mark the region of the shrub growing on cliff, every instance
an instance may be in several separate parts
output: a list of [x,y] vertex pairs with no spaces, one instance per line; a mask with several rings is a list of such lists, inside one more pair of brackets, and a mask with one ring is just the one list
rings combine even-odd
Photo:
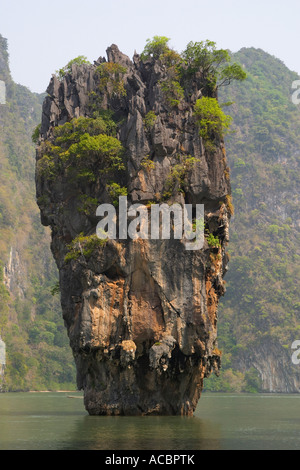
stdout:
[[141,55],[141,60],[144,61],[152,57],[156,59],[159,59],[163,54],[167,53],[170,49],[168,45],[170,38],[168,38],[164,36],[154,36],[152,40],[151,39],[147,39],[145,48],[144,49]]
[[166,67],[166,77],[158,82],[162,91],[167,105],[172,108],[177,107],[184,96],[184,91],[180,83],[179,65],[181,64],[182,60],[181,56],[174,50],[170,48],[168,44],[170,39],[164,36],[154,36],[153,40],[148,39],[145,48],[141,55],[141,60],[144,61],[151,58],[158,60]]
[[141,162],[141,167],[147,171],[149,173],[150,171],[155,169],[155,162],[149,158],[149,156],[145,157],[144,157]]
[[91,64],[87,59],[85,56],[82,55],[75,58],[68,62],[68,64],[64,67],[56,71],[57,77],[58,75],[59,80],[63,80],[63,79],[67,73],[71,73],[72,71],[72,66],[75,65],[79,65],[79,66],[84,64],[91,65]]
[[60,152],[60,156],[64,159],[78,159],[87,160],[91,157],[100,157],[103,165],[99,172],[105,173],[111,169],[115,169],[120,170],[125,168],[121,158],[122,146],[119,140],[113,137],[103,134],[92,136],[86,133],[79,137],[79,141],[73,144],[65,151]]
[[37,144],[37,143],[39,139],[40,134],[41,124],[37,125],[32,134],[32,142],[36,144]]
[[110,124],[105,116],[100,116],[96,118],[91,118],[81,117],[72,119],[71,121],[59,126],[54,128],[54,135],[56,139],[57,144],[66,144],[74,142],[78,142],[79,138],[86,133],[90,135],[95,136],[100,134],[104,134],[111,135],[111,128]]
[[214,148],[214,142],[215,138],[222,139],[227,131],[228,132],[232,119],[232,118],[224,113],[221,108],[216,98],[203,97],[197,100],[194,109],[194,113],[196,120],[196,122],[199,128],[199,133],[208,148]]
[[206,239],[208,244],[210,248],[220,248],[221,246],[220,241],[218,237],[213,235],[212,233],[208,233],[207,231],[206,235]]
[[167,78],[167,79],[160,82],[160,86],[164,96],[166,102],[171,108],[176,107],[179,105],[184,96],[184,91],[180,84],[178,80],[173,80],[169,78]]
[[237,80],[241,81],[246,79],[247,75],[240,65],[236,63],[231,64],[231,58],[229,52],[224,49],[217,49],[215,42],[207,40],[206,41],[196,42],[189,42],[182,54],[185,66],[182,69],[182,73],[187,77],[191,76],[200,71],[204,80],[208,82],[208,86],[212,92],[216,86],[218,87],[230,84],[232,80]]
[[117,207],[119,204],[119,197],[122,196],[127,196],[128,194],[128,189],[125,187],[121,187],[118,183],[112,182],[110,184],[106,186],[106,188],[112,200],[114,206]]
[[89,215],[94,214],[99,203],[97,198],[93,198],[84,194],[85,195],[81,195],[78,199],[79,199],[78,212],[82,213],[88,216]]
[[111,132],[111,127],[108,127],[105,118],[99,117],[95,119],[80,117],[55,128],[53,141],[44,141],[39,148],[42,157],[37,164],[38,171],[45,177],[49,179],[53,179],[60,173],[64,171],[71,172],[79,178],[85,178],[89,181],[95,180],[97,176],[96,171],[100,174],[105,174],[117,170],[124,170],[125,168],[122,158],[123,148],[119,140],[105,132]]
[[148,130],[152,129],[155,124],[156,120],[157,120],[157,116],[155,115],[154,111],[149,111],[145,116],[145,117],[143,121],[146,128]]
[[195,157],[188,155],[183,156],[179,155],[180,163],[176,164],[177,165],[172,166],[170,173],[166,179],[165,186],[165,190],[162,196],[162,199],[165,200],[170,198],[175,190],[184,193],[187,180],[186,182],[188,174],[192,169],[195,164],[200,161],[200,160]]
[[227,208],[229,214],[232,216],[234,215],[234,206],[232,201],[232,197],[231,195],[227,195],[225,199],[226,208]]
[[[229,51],[224,49],[217,49],[215,42],[209,40],[198,42],[189,42],[185,50],[180,55],[168,45],[170,39],[164,36],[154,36],[152,40],[148,39],[145,47],[141,55],[142,61],[152,58],[159,60],[167,67],[167,74],[169,78],[168,92],[172,86],[176,88],[175,93],[179,90],[179,86],[182,90],[198,73],[203,83],[202,93],[206,96],[214,96],[216,89],[224,85],[228,85],[234,80],[242,81],[246,79],[247,75],[241,66],[237,63],[231,63],[231,57]],[[178,105],[177,99],[175,96],[173,104]]]
[[107,92],[110,96],[114,96],[119,97],[126,96],[126,90],[124,84],[123,77],[127,70],[127,69],[119,64],[111,62],[105,62],[98,66],[95,73],[100,75],[100,81],[99,88],[101,92]]
[[88,259],[92,256],[93,252],[98,248],[102,246],[106,243],[106,239],[99,239],[96,234],[88,236],[86,236],[82,233],[74,239],[67,247],[68,248],[68,252],[65,257],[66,264],[72,260],[76,260],[82,255]]
[[152,40],[148,39],[144,50],[141,55],[141,60],[144,61],[153,57],[154,58],[161,61],[163,64],[169,68],[179,65],[182,61],[180,54],[173,49],[169,47],[168,43],[169,43],[170,39],[166,37],[162,36],[155,36]]

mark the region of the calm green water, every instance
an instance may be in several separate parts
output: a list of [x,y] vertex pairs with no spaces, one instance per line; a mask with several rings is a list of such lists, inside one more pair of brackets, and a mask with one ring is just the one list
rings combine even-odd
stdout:
[[[194,417],[190,418],[172,417],[90,417],[85,411],[80,393],[18,393],[0,394],[0,450],[175,450],[229,450],[250,449],[279,450],[300,449],[300,395],[255,395],[203,394]],[[77,398],[68,398],[70,395]]]

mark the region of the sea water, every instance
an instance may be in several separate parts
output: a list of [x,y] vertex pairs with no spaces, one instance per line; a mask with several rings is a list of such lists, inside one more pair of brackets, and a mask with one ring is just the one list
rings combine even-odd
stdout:
[[50,393],[0,393],[0,450],[174,450],[178,451],[197,450],[295,450],[300,449],[300,395],[256,394],[222,394],[203,393],[193,417],[119,417],[89,416],[84,407],[82,394],[78,392]]

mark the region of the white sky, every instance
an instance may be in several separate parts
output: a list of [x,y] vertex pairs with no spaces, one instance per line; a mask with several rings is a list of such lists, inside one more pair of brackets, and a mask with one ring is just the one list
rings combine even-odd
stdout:
[[300,54],[299,50],[300,28],[300,0],[148,0],[70,0],[0,0],[0,33],[8,39],[11,71],[14,80],[36,92],[44,92],[52,74],[74,57],[85,54],[91,62],[101,56],[106,56],[105,49],[113,43],[117,44],[120,50],[132,58],[135,48],[139,54],[143,50],[146,40],[156,35],[171,37],[170,45],[181,52],[190,40],[199,41],[209,39],[216,42],[219,48],[228,48],[234,53],[243,47],[253,47],[260,48],[282,60],[290,69],[300,74]]

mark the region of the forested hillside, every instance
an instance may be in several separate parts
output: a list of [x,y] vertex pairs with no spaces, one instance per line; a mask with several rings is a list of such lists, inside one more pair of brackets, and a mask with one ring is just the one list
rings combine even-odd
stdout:
[[300,367],[292,364],[291,358],[293,341],[300,339],[299,256],[299,206],[300,108],[292,103],[292,82],[300,78],[280,61],[259,49],[243,49],[234,55],[234,60],[243,65],[248,75],[247,81],[222,88],[219,95],[220,102],[235,102],[226,110],[233,118],[232,134],[227,138],[226,147],[230,169],[235,214],[231,223],[229,251],[231,255],[227,277],[227,291],[220,304],[218,334],[220,347],[223,351],[223,370],[221,377],[207,381],[207,389],[230,390],[296,392],[300,390]]
[[49,232],[41,226],[39,213],[35,198],[34,170],[35,166],[35,148],[31,138],[33,131],[41,119],[41,106],[44,96],[32,93],[26,88],[13,82],[10,75],[8,64],[7,41],[0,35],[0,78],[6,85],[6,104],[0,105],[0,335],[6,344],[7,355],[6,359],[5,382],[2,386],[5,390],[56,389],[74,386],[75,378],[73,359],[70,351],[66,332],[63,323],[58,295],[50,295],[57,282],[57,271],[49,247]]

